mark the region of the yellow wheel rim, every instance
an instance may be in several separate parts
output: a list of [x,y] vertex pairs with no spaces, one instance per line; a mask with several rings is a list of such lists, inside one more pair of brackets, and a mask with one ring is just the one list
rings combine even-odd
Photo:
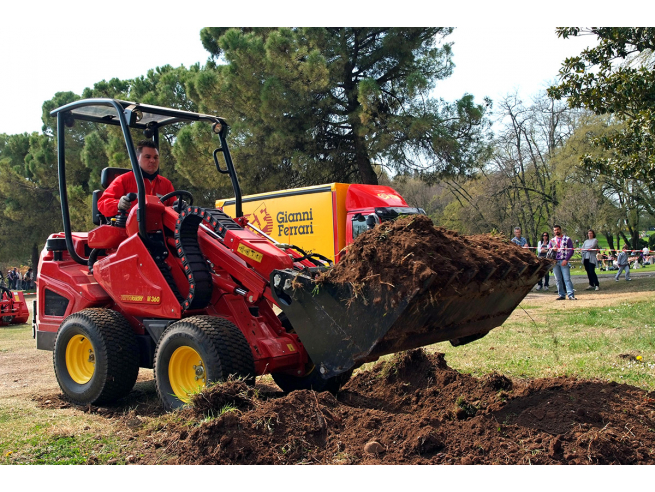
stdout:
[[169,362],[168,371],[169,380],[174,394],[178,398],[185,403],[190,403],[190,395],[196,393],[206,386],[206,373],[204,363],[197,351],[190,347],[184,346],[176,349],[173,353]]
[[83,335],[75,335],[69,341],[66,347],[66,367],[71,378],[78,384],[86,384],[92,377],[95,370],[95,355],[93,346],[89,339]]

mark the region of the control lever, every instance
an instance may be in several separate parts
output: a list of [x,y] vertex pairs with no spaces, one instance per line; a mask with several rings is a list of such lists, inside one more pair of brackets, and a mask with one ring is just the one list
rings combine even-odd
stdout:
[[[118,213],[116,217],[115,226],[118,227],[125,228],[128,215],[128,211],[118,210]],[[132,192],[126,195],[126,199],[130,202],[132,202],[137,199],[137,194]]]

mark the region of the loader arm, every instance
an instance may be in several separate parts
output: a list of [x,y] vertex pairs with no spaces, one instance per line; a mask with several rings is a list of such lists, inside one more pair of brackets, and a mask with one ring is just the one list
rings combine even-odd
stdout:
[[[274,270],[294,269],[294,262],[289,255],[266,239],[242,227],[234,220],[219,210],[189,207],[178,215],[172,208],[167,206],[164,217],[164,225],[174,237],[176,231],[181,231],[187,221],[198,224],[197,237],[201,252],[205,259],[227,273],[232,279],[223,279],[219,277],[219,281],[230,282],[246,290],[245,296],[249,304],[257,303],[264,295],[270,302],[277,303],[271,292],[268,279]],[[169,236],[169,244],[178,255],[182,254],[178,245]]]

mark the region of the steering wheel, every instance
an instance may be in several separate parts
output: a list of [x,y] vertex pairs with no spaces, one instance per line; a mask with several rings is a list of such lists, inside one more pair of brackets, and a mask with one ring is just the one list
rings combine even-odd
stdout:
[[182,202],[181,197],[184,196],[188,198],[188,204],[189,206],[193,204],[193,197],[191,193],[187,191],[183,190],[176,190],[165,195],[160,198],[161,202],[164,203],[169,199],[177,195],[178,199],[177,204],[176,209],[175,207],[176,212],[180,213],[182,209]]

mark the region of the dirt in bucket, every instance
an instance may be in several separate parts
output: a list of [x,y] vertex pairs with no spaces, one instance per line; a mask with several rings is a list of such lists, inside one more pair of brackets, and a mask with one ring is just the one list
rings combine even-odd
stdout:
[[351,284],[355,288],[367,287],[389,293],[382,298],[390,296],[397,301],[417,289],[421,289],[431,283],[430,290],[436,296],[449,285],[474,283],[481,284],[487,281],[505,280],[509,282],[517,280],[523,272],[533,273],[539,266],[549,264],[550,260],[540,259],[528,249],[519,247],[501,235],[484,234],[467,236],[441,227],[434,226],[430,218],[424,215],[412,215],[381,224],[357,237],[340,262],[320,277],[319,281],[340,284]]

